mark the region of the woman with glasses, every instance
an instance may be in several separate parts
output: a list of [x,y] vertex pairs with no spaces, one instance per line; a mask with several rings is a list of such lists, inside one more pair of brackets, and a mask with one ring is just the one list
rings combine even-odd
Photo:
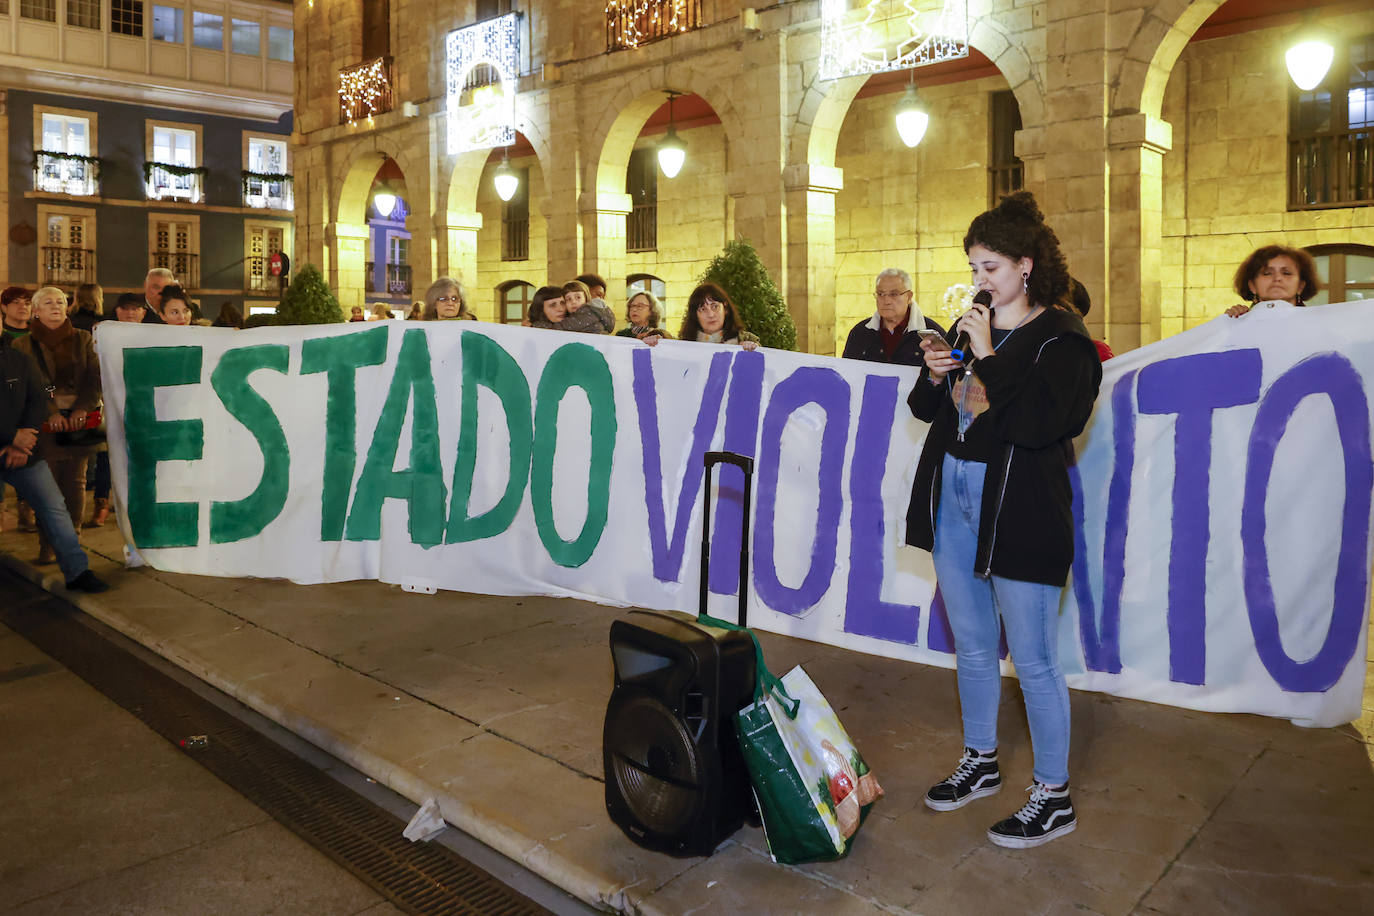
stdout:
[[[698,285],[688,297],[687,307],[679,337],[683,340],[738,345],[747,350],[757,349],[760,339],[743,327],[735,306],[726,292],[718,286],[710,282]],[[655,345],[656,337],[645,338],[645,343]]]
[[461,285],[456,279],[449,277],[439,277],[425,292],[425,303],[422,320],[432,321],[437,320],[476,320],[476,316],[467,309],[465,299]]

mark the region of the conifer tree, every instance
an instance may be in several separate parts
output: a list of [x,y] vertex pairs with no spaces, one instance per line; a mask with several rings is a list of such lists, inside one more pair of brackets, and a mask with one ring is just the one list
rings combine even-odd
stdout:
[[732,240],[726,244],[724,251],[710,262],[701,279],[718,285],[725,290],[734,302],[744,327],[759,337],[763,346],[791,350],[796,350],[796,330],[783,297],[762,263],[754,247],[746,240]]
[[301,325],[343,322],[344,318],[339,302],[327,285],[319,269],[313,265],[307,264],[296,273],[277,308],[277,325]]

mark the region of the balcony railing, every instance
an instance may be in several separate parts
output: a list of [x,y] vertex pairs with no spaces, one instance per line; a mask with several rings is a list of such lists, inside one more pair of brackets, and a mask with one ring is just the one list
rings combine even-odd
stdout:
[[1002,197],[1022,189],[1024,185],[1024,165],[1020,160],[1007,163],[1001,163],[989,166],[988,170],[989,182],[989,207],[995,207]]
[[610,0],[606,7],[606,30],[607,50],[612,51],[636,47],[700,27],[701,23],[701,0]]
[[521,261],[528,260],[529,254],[529,218],[510,218],[502,220],[502,261]]
[[269,256],[252,256],[247,259],[248,263],[248,277],[247,290],[251,292],[268,293],[275,295],[282,291],[282,277],[272,276],[269,271]]
[[91,196],[98,193],[99,159],[41,150],[35,153],[34,190],[78,196]]
[[382,57],[339,71],[340,123],[347,123],[392,110],[393,100],[391,77],[391,57]]
[[203,189],[203,178],[207,170],[202,167],[183,166],[158,162],[145,162],[144,167],[147,197],[152,200],[172,200],[196,203],[202,201]]
[[386,284],[388,293],[410,295],[412,287],[411,278],[411,267],[407,264],[386,264]]
[[149,268],[164,268],[172,271],[178,284],[188,291],[198,289],[200,284],[199,261],[198,255],[190,252],[155,249],[149,254]]
[[243,172],[243,180],[244,202],[247,207],[289,210],[293,208],[293,180],[290,174],[271,175],[262,173]]
[[656,251],[656,230],[657,226],[656,211],[656,203],[637,204],[626,217],[626,251],[632,252]]
[[1288,210],[1301,210],[1374,204],[1374,130],[1363,128],[1340,131],[1317,132],[1290,137],[1288,174],[1289,194]]
[[40,251],[40,261],[42,269],[42,284],[47,285],[54,285],[67,287],[96,282],[96,252],[90,249],[53,246],[41,246]]

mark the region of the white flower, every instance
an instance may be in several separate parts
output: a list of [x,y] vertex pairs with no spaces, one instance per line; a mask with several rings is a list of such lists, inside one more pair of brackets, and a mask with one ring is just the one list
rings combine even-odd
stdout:
[[942,297],[942,316],[949,319],[957,318],[970,308],[975,290],[971,284],[956,283],[947,288]]

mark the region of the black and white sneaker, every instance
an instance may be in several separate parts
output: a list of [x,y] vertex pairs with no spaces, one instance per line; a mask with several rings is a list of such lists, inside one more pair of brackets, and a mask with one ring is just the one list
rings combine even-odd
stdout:
[[1056,789],[1037,782],[1030,787],[1030,800],[1014,815],[994,825],[988,832],[989,839],[995,844],[1003,847],[1020,849],[1036,847],[1075,830],[1076,818],[1067,783]]
[[935,811],[950,811],[955,810],[978,798],[994,794],[1000,791],[1001,783],[996,750],[985,754],[967,746],[955,771],[948,777],[930,788],[925,797],[925,804]]

